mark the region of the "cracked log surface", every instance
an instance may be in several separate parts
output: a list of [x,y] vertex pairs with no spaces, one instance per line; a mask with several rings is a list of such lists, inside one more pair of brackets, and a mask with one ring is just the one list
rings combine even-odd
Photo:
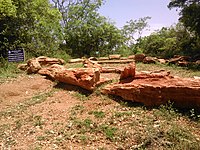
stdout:
[[185,108],[186,107],[200,107],[200,80],[191,78],[180,78],[166,77],[163,77],[159,78],[148,78],[134,79],[132,82],[128,83],[118,83],[110,85],[109,85],[102,90],[102,93],[106,94],[110,94],[119,96],[126,100],[129,100],[142,103],[147,106],[158,106],[162,104],[166,104],[169,101],[173,103],[177,107]]

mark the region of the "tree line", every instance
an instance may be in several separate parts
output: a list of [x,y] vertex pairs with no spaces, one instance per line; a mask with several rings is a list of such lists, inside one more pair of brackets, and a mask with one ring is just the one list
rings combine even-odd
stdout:
[[50,56],[54,56],[60,51],[75,57],[104,56],[109,54],[118,53],[125,55],[144,52],[150,55],[154,55],[162,57],[171,57],[175,54],[189,55],[195,57],[199,57],[200,51],[200,0],[173,0],[168,4],[169,9],[178,8],[180,11],[179,23],[175,26],[168,28],[164,28],[146,37],[141,37],[142,33],[148,26],[149,16],[135,20],[130,20],[120,29],[115,26],[114,22],[103,16],[98,13],[98,9],[107,1],[103,0],[52,0],[51,2],[48,0],[0,0],[0,54],[3,55],[6,51],[14,49],[18,47],[23,47],[27,53],[33,56],[45,55]]

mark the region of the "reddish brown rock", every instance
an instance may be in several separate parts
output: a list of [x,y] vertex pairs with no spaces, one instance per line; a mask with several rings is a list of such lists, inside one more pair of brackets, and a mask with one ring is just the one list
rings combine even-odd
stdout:
[[194,63],[197,65],[200,65],[200,60],[198,60]]
[[135,61],[135,55],[132,55],[128,56],[128,59],[134,59]]
[[51,58],[45,56],[41,56],[36,58],[37,60],[40,64],[42,66],[50,65],[57,64],[63,65],[65,62],[63,59]]
[[136,54],[135,57],[135,61],[138,62],[143,62],[144,58],[146,57],[145,54]]
[[109,59],[111,60],[115,59],[119,60],[121,57],[121,55],[114,54],[116,55],[109,55]]
[[55,64],[53,65],[52,65],[48,67],[43,68],[38,71],[38,74],[50,77],[51,79],[55,79],[55,77],[54,77],[56,73],[66,69],[64,66],[56,64]]
[[85,68],[97,68],[101,71],[102,70],[102,66],[95,61],[93,61],[89,59],[85,59],[83,62]]
[[135,76],[135,63],[133,63],[135,62],[131,63],[127,66],[125,67],[123,71],[121,71],[120,80],[121,81],[128,79],[133,79]]
[[107,67],[102,67],[101,73],[121,73],[123,70],[123,68]]
[[170,64],[177,64],[179,62],[184,62],[185,60],[185,62],[188,61],[189,61],[190,57],[188,56],[183,56],[175,55],[173,59],[172,57],[168,62]]
[[27,64],[20,64],[16,67],[19,69],[25,71],[27,70],[28,66]]
[[179,61],[178,60],[177,65],[183,67],[188,67],[191,63],[192,62],[184,61]]
[[106,94],[110,94],[119,96],[126,100],[129,100],[142,103],[147,106],[158,106],[162,104],[166,104],[170,100],[175,106],[183,108],[189,108],[200,107],[200,81],[195,79],[170,78],[147,78],[145,79],[136,79],[129,83],[121,84],[117,84],[109,85],[102,90],[102,93]]
[[31,74],[32,73],[36,73],[42,68],[40,64],[36,58],[35,58],[28,60],[27,65],[28,65],[27,72],[27,73]]
[[158,59],[157,61],[162,64],[168,63],[167,62],[167,60],[163,59]]
[[126,57],[121,57],[120,60],[128,60],[128,58]]
[[96,85],[100,80],[100,73],[99,69],[93,68],[73,68],[69,69],[62,70],[60,71],[55,73],[54,78],[59,81],[62,82],[70,84],[79,86],[85,89],[92,91],[96,86]]
[[168,71],[162,70],[158,70],[156,71],[147,71],[137,72],[134,78],[135,79],[140,79],[155,78],[160,78],[167,79],[172,78],[174,77],[170,76],[170,72]]
[[143,63],[148,64],[154,63],[155,64],[157,60],[157,58],[155,57],[146,57],[143,59]]
[[27,64],[21,64],[17,67],[22,70],[26,70],[28,74],[29,72],[29,74],[32,73],[36,73],[44,66],[49,66],[55,64],[64,64],[65,62],[64,60],[55,58],[51,58],[44,56],[39,56],[41,57],[29,59],[27,62]]
[[74,59],[70,59],[69,62],[70,63],[82,63],[84,59],[78,58]]

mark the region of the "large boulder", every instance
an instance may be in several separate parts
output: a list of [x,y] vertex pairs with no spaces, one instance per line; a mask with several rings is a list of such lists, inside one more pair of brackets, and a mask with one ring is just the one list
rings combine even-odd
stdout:
[[160,77],[134,79],[132,82],[128,83],[117,83],[110,85],[106,86],[102,91],[102,93],[107,94],[116,95],[122,97],[123,99],[142,103],[147,106],[158,106],[162,104],[166,104],[170,100],[175,106],[183,108],[189,108],[200,107],[200,81],[199,79],[189,78],[177,78],[166,76],[161,75]]
[[79,86],[87,90],[89,90],[91,91],[95,89],[96,85],[100,80],[100,73],[99,69],[93,68],[69,68],[71,69],[67,69],[61,70],[55,73],[54,78],[59,81],[61,82],[70,84]]

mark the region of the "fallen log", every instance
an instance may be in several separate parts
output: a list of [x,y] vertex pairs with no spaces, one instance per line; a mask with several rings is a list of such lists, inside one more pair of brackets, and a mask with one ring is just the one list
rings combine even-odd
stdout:
[[107,94],[109,94],[119,96],[126,100],[130,100],[130,101],[142,103],[147,106],[158,106],[164,104],[165,104],[169,101],[173,103],[175,107],[186,108],[193,108],[200,107],[200,80],[192,78],[181,78],[165,77],[159,76],[161,77],[147,78],[143,78],[143,76],[139,79],[134,79],[132,82],[128,83],[118,83],[106,86],[103,90],[102,88],[102,93]]
[[70,68],[72,69],[67,69],[61,70],[55,73],[54,78],[59,81],[61,82],[70,84],[79,86],[87,90],[89,90],[91,91],[95,89],[96,85],[100,80],[100,73],[99,69],[93,68]]

